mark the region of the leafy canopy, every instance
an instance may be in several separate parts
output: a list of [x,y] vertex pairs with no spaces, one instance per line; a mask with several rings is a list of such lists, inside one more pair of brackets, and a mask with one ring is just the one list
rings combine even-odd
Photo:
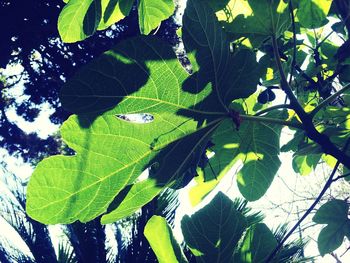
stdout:
[[[102,215],[101,223],[110,223],[130,215],[149,202],[167,187],[182,188],[196,176],[196,185],[191,189],[192,203],[197,204],[213,190],[229,170],[240,163],[241,167],[235,176],[240,192],[246,200],[255,201],[265,194],[281,164],[278,156],[281,150],[294,152],[293,169],[304,176],[316,167],[322,158],[335,168],[319,198],[331,185],[339,165],[345,166],[344,171],[350,167],[349,142],[349,106],[346,101],[336,101],[349,87],[341,74],[348,65],[345,42],[341,47],[332,45],[318,28],[322,27],[332,10],[330,1],[244,0],[220,2],[189,0],[183,16],[182,38],[192,69],[191,75],[183,68],[170,46],[153,36],[140,36],[123,41],[84,67],[62,87],[60,96],[63,107],[74,113],[61,127],[62,139],[76,152],[74,156],[53,156],[39,163],[28,185],[27,212],[34,219],[47,224],[70,223],[77,220],[86,222]],[[223,258],[227,261],[264,262],[276,256],[291,232],[281,241],[277,242],[266,225],[255,222],[249,229],[245,218],[235,210],[225,196],[219,194],[205,207],[192,216],[183,218],[182,225],[186,243],[198,260],[205,262]],[[67,42],[79,41],[117,21],[129,12],[132,5],[127,1],[78,1],[70,0],[60,15],[59,28],[62,39]],[[322,255],[334,251],[348,234],[348,221],[343,218],[329,219],[322,214],[339,208],[346,214],[349,208],[342,205],[328,204],[315,215],[315,222],[327,224],[319,236],[319,250]],[[160,261],[185,261],[163,218],[153,217],[144,232]],[[174,11],[172,1],[141,1],[137,4],[141,33],[147,34]],[[283,125],[296,131],[292,140],[280,148],[279,142]],[[289,103],[268,107],[278,89],[284,92]],[[164,230],[164,246],[160,248],[153,235],[158,227]],[[303,50],[305,45],[313,55],[313,59],[305,70],[300,67],[309,58]],[[313,47],[297,39],[296,35],[305,35]],[[339,89],[333,84],[337,75],[343,87]],[[202,221],[213,222],[206,230],[201,227]],[[336,239],[332,244],[327,243],[329,235]],[[145,171],[149,172],[147,178],[139,176]],[[257,49],[263,54],[258,60],[256,54]],[[343,228],[335,225],[341,221]],[[219,207],[219,211],[213,211],[213,207]]]
[[[63,41],[67,43],[71,43],[81,41],[94,34],[98,30],[104,30],[117,22],[128,16],[133,6],[134,0],[69,0],[61,12],[58,21],[58,27],[59,33]],[[173,14],[175,7],[172,0],[161,0],[157,1],[147,0],[140,0],[138,3],[139,20],[140,30],[142,34],[148,34],[160,24],[160,22],[166,19]]]

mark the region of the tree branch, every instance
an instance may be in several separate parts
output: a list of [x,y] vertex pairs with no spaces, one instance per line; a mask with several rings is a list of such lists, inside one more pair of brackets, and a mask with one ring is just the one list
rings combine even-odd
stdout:
[[287,81],[286,77],[281,64],[281,60],[279,54],[276,36],[272,36],[272,41],[273,49],[278,70],[280,74],[281,80],[281,86],[282,90],[286,93],[290,101],[290,104],[300,119],[302,123],[304,129],[308,137],[312,140],[319,144],[323,148],[324,153],[329,154],[338,160],[342,164],[350,169],[350,156],[347,155],[342,151],[335,146],[330,140],[328,136],[317,131],[313,123],[312,118],[309,114],[306,113],[298,101],[293,92]]
[[337,177],[333,179],[333,183],[334,182],[340,179],[345,178],[349,176],[350,176],[350,173],[348,173]]
[[[276,255],[288,238],[290,237],[303,221],[312,211],[318,203],[322,198],[325,193],[329,188],[331,185],[333,181],[334,176],[340,164],[340,161],[338,160],[333,169],[330,175],[323,188],[317,197],[311,205],[303,215],[297,222],[289,231],[285,236],[278,244],[266,261],[266,263],[271,262],[271,261]],[[346,151],[350,143],[350,139],[348,139],[343,149],[345,151]]]

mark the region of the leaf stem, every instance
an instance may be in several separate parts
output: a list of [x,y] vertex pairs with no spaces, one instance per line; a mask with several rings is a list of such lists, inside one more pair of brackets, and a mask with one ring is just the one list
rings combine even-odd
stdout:
[[292,122],[274,118],[271,118],[259,116],[247,115],[241,114],[240,116],[242,120],[251,121],[262,122],[264,123],[277,124],[285,126],[292,127],[298,129],[303,129],[303,128],[302,124],[296,122]]
[[343,178],[345,178],[349,176],[350,176],[350,173],[346,173],[346,174],[339,176],[333,179],[333,183],[334,182]]
[[287,104],[278,104],[280,105],[275,105],[268,108],[262,110],[254,114],[254,116],[259,116],[263,114],[267,113],[274,110],[286,108],[288,109],[292,109],[291,105]]
[[309,115],[310,115],[312,119],[316,114],[319,111],[324,107],[334,100],[337,97],[341,94],[343,93],[350,88],[350,84],[348,84],[324,100],[318,105],[314,109]]
[[[269,256],[265,262],[268,263],[272,261],[272,260],[281,248],[286,241],[293,233],[299,226],[303,221],[312,211],[318,203],[322,198],[325,193],[329,188],[333,182],[333,179],[336,172],[340,164],[340,161],[338,160],[333,169],[330,175],[323,188],[317,197],[311,205],[303,215],[289,231],[278,244],[276,247]],[[343,151],[346,151],[350,143],[350,139],[348,139],[344,147],[343,146]]]

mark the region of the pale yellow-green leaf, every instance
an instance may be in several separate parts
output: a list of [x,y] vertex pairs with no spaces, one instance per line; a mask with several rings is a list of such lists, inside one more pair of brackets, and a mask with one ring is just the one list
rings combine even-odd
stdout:
[[159,263],[183,263],[188,262],[184,254],[183,253],[181,248],[173,236],[172,231],[165,218],[155,215],[150,218],[147,223],[144,229],[144,234],[150,244],[152,249],[156,255]]

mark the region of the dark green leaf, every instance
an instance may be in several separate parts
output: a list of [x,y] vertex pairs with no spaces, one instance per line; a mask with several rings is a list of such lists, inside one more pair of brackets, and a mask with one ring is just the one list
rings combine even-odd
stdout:
[[222,193],[220,191],[209,204],[190,217],[186,215],[182,220],[181,225],[185,241],[195,255],[198,262],[233,262],[233,251],[245,229],[247,224],[245,217],[234,209],[232,201]]
[[250,227],[246,233],[241,246],[237,254],[238,258],[239,258],[239,262],[249,263],[253,262],[256,263],[260,263],[265,262],[266,259],[275,248],[277,246],[277,242],[273,234],[266,225],[262,223],[258,223]]
[[311,28],[311,29],[320,27],[326,24],[327,22],[326,18],[330,9],[332,2],[332,0],[300,0],[299,9],[298,7],[297,15],[299,22],[303,27],[307,28]]
[[313,221],[319,224],[330,224],[332,223],[337,224],[341,224],[345,221],[347,220],[348,210],[349,210],[349,206],[346,201],[342,200],[335,199],[330,201],[329,201],[321,206],[318,210],[313,218]]
[[336,249],[342,244],[344,238],[345,232],[344,234],[343,224],[330,224],[323,228],[320,233],[317,240],[319,252],[320,252],[321,256],[323,256],[328,253],[332,252]]

